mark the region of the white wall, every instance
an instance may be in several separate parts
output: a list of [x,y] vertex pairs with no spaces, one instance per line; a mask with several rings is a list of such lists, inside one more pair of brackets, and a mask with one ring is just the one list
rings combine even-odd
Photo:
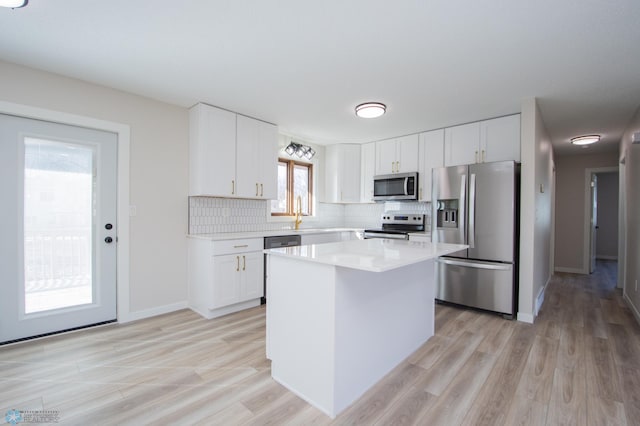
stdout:
[[122,314],[130,319],[159,313],[186,305],[187,292],[186,279],[186,255],[188,164],[188,113],[186,109],[85,82],[0,61],[0,100],[4,101],[130,125],[130,204],[137,206],[137,215],[130,220],[130,311]]
[[640,192],[638,188],[640,181],[640,144],[631,145],[632,133],[640,132],[640,107],[625,132],[620,145],[620,160],[625,162],[624,169],[625,173],[623,177],[625,183],[626,225],[626,272],[623,285],[624,298],[628,301],[638,320],[640,323],[640,293],[637,282],[640,278],[640,219]]
[[538,311],[543,295],[543,291],[551,276],[551,265],[553,194],[554,155],[550,140],[535,99],[531,98],[523,101],[521,116],[521,192],[520,257],[518,321],[533,322]]

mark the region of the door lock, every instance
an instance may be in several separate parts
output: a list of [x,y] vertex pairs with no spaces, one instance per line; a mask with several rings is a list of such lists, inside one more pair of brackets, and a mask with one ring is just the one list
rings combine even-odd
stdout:
[[111,237],[107,237],[103,240],[107,243],[108,243],[108,244],[113,242],[113,238]]

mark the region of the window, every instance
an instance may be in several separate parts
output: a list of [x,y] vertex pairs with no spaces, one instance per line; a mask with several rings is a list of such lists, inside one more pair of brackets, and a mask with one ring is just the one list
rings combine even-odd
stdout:
[[278,199],[271,202],[271,212],[272,216],[294,216],[296,213],[296,200],[300,196],[302,215],[307,216],[312,215],[312,164],[304,163],[280,158],[278,161]]

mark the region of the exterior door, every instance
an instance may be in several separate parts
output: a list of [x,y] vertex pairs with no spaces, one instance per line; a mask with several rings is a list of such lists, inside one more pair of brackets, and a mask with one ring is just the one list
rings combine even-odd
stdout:
[[113,133],[0,114],[0,199],[4,200],[0,214],[0,343],[116,320],[116,259],[117,135]]

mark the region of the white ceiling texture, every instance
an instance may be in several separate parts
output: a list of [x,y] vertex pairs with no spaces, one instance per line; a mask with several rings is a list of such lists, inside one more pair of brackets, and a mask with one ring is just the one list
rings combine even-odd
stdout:
[[[372,141],[519,112],[522,98],[536,97],[557,154],[615,149],[622,133],[640,102],[640,0],[396,0],[181,0],[31,0],[25,9],[0,9],[0,59],[69,76],[186,107],[201,101],[280,125],[282,132],[319,144]],[[358,119],[353,108],[364,101],[379,101],[388,105],[387,115],[374,120]],[[569,146],[570,137],[590,133],[603,134],[602,144],[585,149]]]

